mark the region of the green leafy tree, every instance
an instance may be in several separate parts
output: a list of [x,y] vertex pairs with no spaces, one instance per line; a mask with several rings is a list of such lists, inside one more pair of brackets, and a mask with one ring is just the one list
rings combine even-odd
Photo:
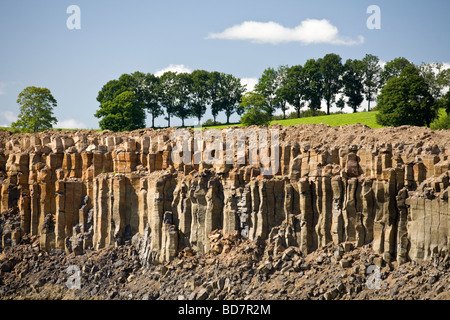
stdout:
[[210,99],[211,107],[211,111],[213,118],[214,124],[216,121],[216,119],[219,113],[223,108],[223,100],[222,91],[224,90],[223,86],[224,86],[223,82],[224,74],[219,72],[215,71],[209,74],[208,84],[209,88]]
[[210,92],[209,79],[210,75],[209,72],[202,70],[196,70],[191,73],[192,84],[191,89],[191,97],[190,101],[191,111],[191,115],[197,118],[199,122],[206,111],[206,107],[210,102]]
[[343,78],[344,84],[344,93],[348,99],[348,103],[352,108],[354,113],[356,113],[364,99],[363,92],[364,94],[364,86],[363,86],[365,66],[363,61],[355,59],[355,60],[348,59],[345,64],[345,70]]
[[146,127],[145,126],[145,112],[135,93],[131,91],[124,91],[116,96],[112,101],[106,101],[102,102],[100,109],[95,113],[95,117],[100,118],[99,125],[102,130],[123,131],[130,131]]
[[101,130],[111,130],[116,131],[133,130],[145,127],[145,104],[142,97],[142,93],[139,88],[139,79],[143,76],[139,72],[134,75],[126,74],[121,75],[118,80],[112,80],[106,83],[98,93],[97,100],[100,104],[99,108],[94,116],[100,119],[99,123]]
[[170,121],[172,116],[175,112],[178,104],[178,99],[179,95],[178,90],[179,90],[178,79],[177,73],[171,71],[167,71],[160,77],[159,92],[159,101],[161,105],[166,112],[166,119],[168,122],[168,127],[171,127]]
[[421,75],[425,80],[430,89],[430,91],[435,99],[441,99],[444,88],[449,86],[450,82],[450,69],[444,69],[443,63],[426,63],[420,65],[419,69]]
[[255,87],[255,92],[263,96],[266,100],[266,105],[265,107],[268,114],[272,115],[278,107],[278,102],[276,92],[279,88],[277,87],[278,83],[277,76],[278,78],[278,72],[273,68],[267,68],[259,79],[257,84]]
[[321,102],[323,95],[323,77],[320,68],[320,60],[310,59],[305,64],[303,68],[304,82],[305,80],[304,94],[305,100],[309,100],[309,107],[312,112],[313,116],[315,116],[317,110],[320,110],[321,106]]
[[328,54],[318,61],[320,66],[320,70],[323,77],[323,98],[325,99],[327,107],[327,113],[329,116],[332,102],[334,102],[336,96],[342,88],[342,81],[341,76],[343,72],[343,67],[340,55],[334,54]]
[[219,112],[224,111],[227,118],[227,124],[229,124],[229,119],[233,113],[237,112],[238,114],[242,114],[241,109],[238,107],[241,97],[245,91],[245,87],[241,85],[240,79],[238,79],[229,74],[213,72],[210,78],[210,94],[212,114],[215,122],[216,122],[216,118]]
[[240,79],[236,78],[229,74],[225,74],[222,79],[223,83],[221,94],[222,98],[222,106],[221,110],[225,113],[227,119],[226,124],[229,124],[229,120],[232,114],[237,113],[238,115],[242,115],[243,109],[239,107],[239,103],[241,98],[245,91],[245,87],[241,83]]
[[381,72],[381,85],[379,86],[383,87],[386,84],[389,79],[394,78],[400,76],[400,75],[404,68],[408,66],[413,65],[410,61],[403,57],[398,57],[400,58],[395,58],[395,59],[386,63],[382,71]]
[[131,75],[134,77],[136,86],[135,91],[137,95],[139,100],[151,116],[152,129],[155,127],[155,119],[163,114],[163,110],[159,102],[159,89],[160,83],[159,78],[150,73],[146,74],[140,72],[136,72]]
[[175,109],[174,111],[174,115],[182,120],[182,126],[185,127],[185,120],[191,116],[191,97],[192,79],[190,73],[178,73],[177,76],[177,88],[176,92],[177,96]]
[[20,113],[16,122],[12,123],[12,128],[20,128],[28,132],[30,131],[35,133],[43,130],[50,129],[57,123],[57,119],[53,115],[53,109],[57,106],[57,102],[51,93],[49,89],[31,86],[24,89],[18,96],[17,102],[20,106]]
[[242,96],[242,101],[239,106],[241,108],[246,111],[241,118],[241,123],[245,126],[255,125],[264,126],[268,126],[271,119],[271,115],[267,111],[267,102],[264,96],[260,94],[252,92],[249,92]]
[[372,110],[370,107],[371,101],[375,100],[380,84],[381,78],[381,69],[378,57],[370,54],[368,54],[363,58],[364,68],[364,91],[365,97],[368,102],[368,111]]
[[306,85],[304,74],[304,69],[302,65],[297,65],[291,67],[288,69],[284,86],[278,90],[278,95],[285,99],[289,104],[293,106],[297,113],[297,117],[300,118],[301,110],[305,104],[305,96],[307,84]]
[[424,126],[430,126],[430,123],[438,116],[438,105],[435,101],[424,78],[420,74],[418,69],[415,66],[411,65],[404,68],[399,77],[392,78],[387,82],[386,86],[382,89],[377,101],[377,108],[379,112],[376,117],[378,123],[384,126],[399,126],[403,125]]
[[288,75],[289,67],[287,66],[279,66],[278,71],[277,69],[276,88],[275,94],[276,96],[276,103],[283,114],[283,119],[286,119],[286,113],[289,108],[288,101],[283,93],[283,88],[287,85],[288,79]]

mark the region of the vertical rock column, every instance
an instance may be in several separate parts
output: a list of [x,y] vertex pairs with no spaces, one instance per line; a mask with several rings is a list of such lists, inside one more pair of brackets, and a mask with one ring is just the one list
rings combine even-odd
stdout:
[[303,254],[307,254],[312,251],[313,239],[313,214],[310,183],[307,178],[302,178],[298,183],[299,187],[300,203],[300,221],[301,233],[299,247]]
[[333,194],[333,206],[332,211],[331,230],[331,234],[334,244],[338,244],[344,241],[344,223],[342,210],[343,206],[343,196],[344,198],[343,189],[343,185],[341,177],[336,176],[331,179],[331,186]]

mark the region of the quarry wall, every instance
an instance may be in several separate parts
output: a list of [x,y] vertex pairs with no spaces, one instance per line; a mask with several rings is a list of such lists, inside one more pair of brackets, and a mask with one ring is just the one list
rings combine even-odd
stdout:
[[[165,262],[187,248],[202,252],[210,250],[209,233],[220,228],[224,234],[237,233],[252,240],[276,240],[281,247],[297,246],[305,255],[331,242],[338,243],[351,242],[358,247],[369,244],[388,261],[403,263],[409,260],[420,262],[429,259],[435,254],[446,254],[450,243],[449,214],[450,132],[411,127],[373,129],[360,125],[333,127],[322,125],[306,125],[283,127],[275,125],[270,128],[279,131],[279,167],[274,175],[261,175],[259,166],[243,164],[176,164],[171,155],[176,143],[172,138],[175,129],[154,130],[148,129],[124,133],[84,131],[10,135],[4,132],[0,137],[0,211],[17,207],[20,213],[20,223],[2,229],[1,247],[17,244],[25,234],[39,235],[41,250],[60,249],[80,254],[85,250],[134,242],[141,246],[141,252],[149,262]],[[245,157],[249,157],[250,142],[247,141]],[[203,141],[205,146],[213,142]]]

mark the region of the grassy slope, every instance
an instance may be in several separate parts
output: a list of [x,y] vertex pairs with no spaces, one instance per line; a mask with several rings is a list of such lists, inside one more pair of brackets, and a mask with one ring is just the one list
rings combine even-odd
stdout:
[[[294,119],[280,120],[275,120],[271,122],[271,124],[278,123],[284,126],[288,126],[302,124],[321,124],[321,123],[332,126],[344,126],[350,124],[358,124],[356,123],[364,124],[372,128],[381,128],[382,126],[376,123],[376,118],[377,110],[372,112],[351,113],[345,114],[340,114],[312,117]],[[226,125],[219,125],[217,126],[212,126],[207,128],[215,128],[219,129],[229,127]],[[240,124],[233,124],[229,126],[240,126]]]
[[[321,124],[321,123],[332,126],[342,126],[354,124],[364,124],[372,128],[381,128],[382,126],[376,123],[376,117],[377,111],[373,111],[371,112],[350,113],[342,114],[338,114],[313,117],[300,118],[296,119],[279,120],[275,120],[271,122],[271,124],[278,123],[284,126],[291,126],[301,124]],[[203,128],[212,128],[219,129],[236,126],[242,126],[238,123],[232,123],[234,124],[226,125],[207,126]],[[445,109],[440,109],[440,118],[446,115]],[[4,128],[0,127],[0,131],[3,130],[11,130],[11,128]],[[65,129],[63,130],[72,131],[77,129]],[[102,131],[99,129],[94,129],[94,131]]]

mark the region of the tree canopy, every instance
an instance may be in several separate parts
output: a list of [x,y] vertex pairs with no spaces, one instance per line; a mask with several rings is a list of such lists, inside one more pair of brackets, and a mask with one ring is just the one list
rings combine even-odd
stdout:
[[438,108],[425,80],[420,74],[418,69],[413,64],[405,67],[399,76],[394,78],[389,79],[386,85],[382,90],[378,98],[378,107],[377,122],[382,125],[387,126],[399,126],[404,125],[425,126],[429,126],[431,122],[435,119],[438,113]]
[[246,126],[254,125],[265,126],[269,124],[271,119],[271,115],[267,111],[267,101],[263,95],[253,92],[249,92],[242,96],[242,101],[239,106],[241,108],[246,110],[241,119],[241,123]]
[[344,68],[342,64],[341,57],[336,54],[326,54],[323,59],[319,59],[320,70],[322,74],[323,80],[323,98],[325,99],[327,107],[327,114],[330,114],[330,110],[332,102],[335,102],[335,97],[340,91],[343,85],[341,76],[343,72]]
[[57,121],[53,114],[53,110],[57,105],[57,101],[52,95],[49,89],[31,86],[24,89],[18,96],[17,102],[20,106],[20,111],[17,122],[12,123],[12,128],[20,128],[25,131],[35,133],[44,130],[51,129]]
[[[183,127],[187,118],[196,118],[199,122],[209,108],[213,118],[212,123],[217,123],[217,118],[221,113],[226,116],[226,123],[230,123],[230,117],[234,114],[242,115],[245,110],[242,103],[257,94],[258,99],[263,98],[264,102],[257,105],[258,112],[265,112],[271,119],[275,113],[281,111],[284,119],[290,108],[294,109],[300,118],[302,108],[307,107],[314,117],[323,106],[322,101],[325,102],[326,111],[329,115],[333,106],[342,112],[348,105],[355,113],[359,110],[364,100],[368,101],[367,110],[370,111],[372,101],[376,101],[381,88],[385,87],[389,80],[399,78],[405,69],[414,67],[425,82],[432,96],[443,108],[447,108],[448,102],[443,96],[450,82],[450,69],[445,69],[442,63],[423,64],[418,68],[405,58],[397,58],[388,62],[382,67],[378,57],[367,53],[362,60],[349,59],[344,63],[339,55],[331,53],[319,59],[309,59],[302,65],[287,66],[283,65],[276,68],[266,68],[260,77],[253,93],[249,95],[239,79],[230,74],[216,71],[196,70],[191,73],[178,73],[169,71],[158,77],[149,73],[136,72],[122,75],[116,80],[111,80],[100,90],[97,99],[100,103],[100,109],[95,115],[101,119],[105,118],[108,112],[114,112],[112,118],[119,117],[124,121],[131,121],[118,113],[123,113],[125,106],[119,107],[120,103],[127,103],[127,108],[136,109],[142,108],[150,113],[152,126],[155,127],[155,118],[165,115],[169,127],[173,117],[180,118]],[[135,111],[136,128],[145,126],[145,113]],[[133,126],[113,125],[111,121],[105,119],[101,124],[112,130]],[[131,96],[127,94],[127,99],[115,99],[124,92],[133,92],[135,101],[131,104]]]

